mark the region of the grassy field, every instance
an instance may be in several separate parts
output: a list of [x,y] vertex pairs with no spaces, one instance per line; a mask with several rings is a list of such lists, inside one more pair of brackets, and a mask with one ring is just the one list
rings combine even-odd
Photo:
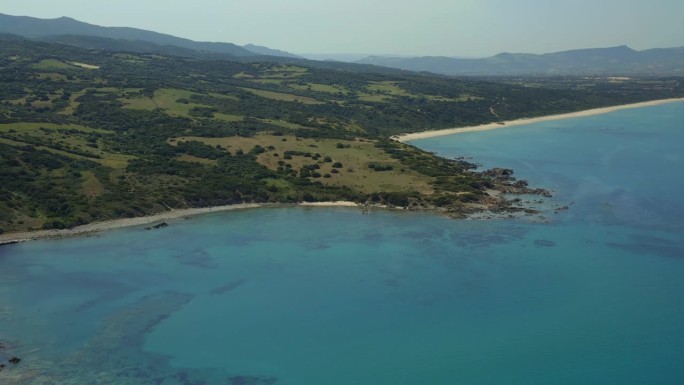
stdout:
[[113,169],[124,169],[127,165],[129,160],[136,157],[122,154],[115,154],[104,151],[97,146],[97,148],[88,145],[94,143],[88,141],[88,137],[93,134],[102,135],[114,135],[114,132],[77,125],[60,125],[49,123],[9,123],[0,125],[0,133],[4,138],[0,140],[14,146],[20,146],[31,145],[44,150],[78,160],[87,160],[96,162]]
[[80,104],[81,103],[75,100],[82,96],[86,93],[86,90],[81,90],[83,91],[72,93],[72,94],[69,99],[69,105],[63,110],[58,113],[61,115],[67,115],[69,116],[73,114],[76,110]]
[[288,129],[300,129],[305,128],[304,126],[286,121],[285,120],[265,119],[258,119],[261,121],[276,126]]
[[110,135],[114,134],[110,131],[72,124],[66,125],[61,125],[50,123],[5,123],[0,125],[0,132],[9,132],[11,129],[19,132],[32,132],[39,131],[41,127],[54,130],[68,130],[72,129],[87,133],[97,133]]
[[209,96],[215,97],[220,99],[224,99],[236,101],[240,101],[238,97],[234,95],[230,95],[217,93],[208,93]]
[[232,77],[236,79],[250,79],[254,78],[254,75],[249,74],[242,72],[239,73],[232,76]]
[[425,94],[414,94],[402,88],[397,82],[389,81],[382,81],[380,82],[371,82],[364,88],[369,92],[360,94],[360,99],[364,101],[377,102],[382,102],[398,96],[402,97],[419,98],[424,98],[430,101],[443,102],[463,102],[471,100],[482,100],[483,98],[467,94],[461,94],[456,98]]
[[283,79],[248,79],[252,82],[260,84],[273,84],[277,85],[281,84],[287,80]]
[[300,67],[292,65],[276,65],[278,66],[273,66],[263,71],[261,77],[266,78],[276,78],[280,79],[297,78],[305,75],[309,72],[307,68]]
[[208,107],[203,105],[191,103],[185,104],[176,102],[179,99],[189,99],[194,93],[190,91],[169,88],[157,90],[152,98],[142,96],[135,98],[125,98],[121,100],[125,103],[125,108],[145,110],[163,109],[168,114],[174,116],[188,116],[189,111],[194,107]]
[[451,98],[432,95],[425,95],[425,98],[431,101],[450,102],[466,102],[472,100],[482,100],[485,98],[475,96],[473,95],[466,94],[462,94],[457,98]]
[[38,78],[42,80],[55,81],[64,81],[68,80],[66,75],[52,72],[45,72],[43,73],[38,73]]
[[251,88],[239,87],[243,90],[264,98],[281,101],[296,102],[300,102],[304,104],[322,104],[323,102],[317,100],[312,98],[292,94],[261,90]]
[[396,82],[388,81],[383,81],[379,82],[370,82],[365,88],[372,93],[378,93],[395,96],[400,96],[417,97],[417,96],[401,88]]
[[102,195],[105,191],[105,187],[102,183],[96,176],[93,172],[89,171],[85,171],[81,173],[82,179],[81,186],[82,190],[87,197],[92,198]]
[[59,69],[74,69],[79,68],[73,65],[54,59],[46,59],[32,65],[34,69],[44,70]]
[[125,53],[119,53],[112,56],[128,63],[144,63],[149,61],[149,59],[143,57]]
[[214,113],[214,118],[220,120],[227,122],[235,122],[244,121],[244,116],[235,115],[220,113]]
[[387,95],[381,94],[376,94],[362,93],[358,95],[358,99],[362,101],[369,102],[385,102],[392,99],[392,97]]
[[350,92],[347,88],[337,85],[330,85],[314,83],[294,84],[288,84],[289,87],[300,91],[307,91],[320,92],[334,94],[341,94],[345,95]]
[[[190,112],[193,108],[200,107],[212,107],[207,105],[189,102],[190,98],[197,94],[191,91],[176,89],[166,89],[157,90],[152,98],[143,96],[133,97],[129,96],[121,99],[125,104],[124,108],[144,110],[150,110],[161,109],[170,116],[191,117]],[[214,113],[214,118],[220,120],[228,122],[244,121],[244,116],[219,113]],[[208,95],[218,98],[233,100],[238,100],[236,96],[211,93]],[[179,102],[180,98],[189,101],[186,103]]]
[[[380,191],[416,191],[430,195],[434,191],[430,185],[433,179],[410,170],[375,146],[374,142],[361,140],[349,141],[330,139],[301,139],[291,136],[258,135],[250,138],[242,137],[206,138],[200,137],[180,137],[170,144],[186,141],[198,141],[214,147],[218,145],[233,153],[239,149],[247,153],[257,145],[267,148],[274,148],[257,156],[257,162],[273,170],[277,170],[281,162],[288,164],[295,170],[307,165],[319,164],[318,172],[322,175],[329,174],[330,178],[310,178],[325,184],[351,187],[365,193]],[[318,160],[300,155],[294,155],[289,159],[285,159],[285,151],[295,151],[321,155]],[[392,166],[392,171],[376,171],[368,167],[372,164]],[[335,161],[342,164],[337,173],[332,172]],[[326,162],[325,157],[329,157],[332,161]]]

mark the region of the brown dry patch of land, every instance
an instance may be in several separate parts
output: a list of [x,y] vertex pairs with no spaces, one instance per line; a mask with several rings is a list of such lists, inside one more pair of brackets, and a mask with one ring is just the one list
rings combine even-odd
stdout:
[[105,187],[96,176],[93,172],[89,171],[80,172],[83,180],[81,184],[83,193],[90,198],[96,197],[102,195],[105,191]]

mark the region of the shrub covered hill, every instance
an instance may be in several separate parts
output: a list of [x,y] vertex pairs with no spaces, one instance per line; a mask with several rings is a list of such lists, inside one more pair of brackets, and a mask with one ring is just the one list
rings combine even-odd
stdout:
[[146,215],[170,209],[252,202],[284,202],[348,200],[406,207],[439,208],[458,216],[483,207],[502,210],[512,209],[510,203],[490,195],[487,190],[525,191],[524,183],[515,183],[505,171],[477,173],[467,161],[444,159],[390,139],[393,134],[469,125],[683,95],[678,79],[643,79],[614,83],[598,79],[529,80],[512,83],[465,80],[398,72],[374,73],[366,67],[307,66],[305,60],[288,63],[212,61],[148,54],[86,49],[65,45],[36,42],[7,35],[0,38],[0,228],[5,232],[47,228],[64,228],[99,220]]

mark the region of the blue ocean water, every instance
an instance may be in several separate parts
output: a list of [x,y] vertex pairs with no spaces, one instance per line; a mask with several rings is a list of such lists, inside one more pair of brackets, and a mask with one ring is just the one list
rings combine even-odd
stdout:
[[196,217],[154,232],[132,227],[83,238],[33,242],[0,248],[0,340],[8,346],[0,350],[0,360],[15,354],[24,361],[0,372],[1,384],[242,384],[325,385],[418,384],[683,384],[684,378],[684,206],[680,197],[684,188],[684,102],[623,111],[597,116],[422,140],[413,144],[446,156],[471,156],[486,167],[509,167],[533,185],[555,190],[554,203],[571,205],[569,211],[545,213],[546,221],[512,220],[459,221],[428,214],[377,210],[365,215],[353,208],[275,208],[239,211]]

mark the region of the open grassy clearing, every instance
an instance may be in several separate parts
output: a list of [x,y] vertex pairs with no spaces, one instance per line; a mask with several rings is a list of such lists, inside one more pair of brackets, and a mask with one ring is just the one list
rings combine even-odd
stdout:
[[129,161],[138,158],[135,156],[109,153],[107,152],[101,152],[101,158],[96,160],[99,163],[103,166],[106,167],[117,170],[124,170],[127,166]]
[[300,91],[307,91],[320,92],[334,94],[340,94],[347,95],[350,91],[346,88],[339,85],[330,85],[315,83],[306,83],[302,84],[292,83],[287,86]]
[[77,160],[83,160],[94,161],[98,162],[102,159],[95,159],[81,155],[75,154],[71,152],[57,149],[49,146],[41,145],[35,145],[30,142],[26,142],[19,140],[0,138],[0,143],[2,143],[17,147],[24,147],[28,145],[33,147],[38,150],[43,150]]
[[250,79],[248,80],[255,83],[264,84],[274,84],[279,85],[286,81],[285,79]]
[[41,61],[32,65],[32,68],[41,70],[64,69],[75,69],[79,67],[77,67],[59,60],[53,59],[45,59]]
[[306,73],[294,72],[273,72],[271,73],[267,73],[260,76],[261,79],[284,80],[294,80],[306,75]]
[[273,78],[280,79],[297,78],[305,75],[309,72],[307,68],[290,65],[276,65],[278,66],[273,66],[261,71],[260,78]]
[[202,158],[191,155],[185,154],[184,154],[176,158],[179,160],[192,163],[196,163],[208,165],[215,165],[217,164],[217,160]]
[[296,65],[279,65],[268,68],[263,72],[280,72],[301,73],[307,73],[308,69],[304,67],[294,66]]
[[119,59],[128,63],[133,63],[135,64],[140,63],[144,63],[149,61],[149,59],[143,57],[125,53],[118,53],[114,55],[113,56],[113,57]]
[[174,116],[189,116],[189,111],[195,107],[208,107],[210,106],[190,102],[186,103],[181,103],[177,101],[180,99],[190,100],[191,96],[196,93],[191,91],[176,89],[170,89],[166,88],[155,91],[154,96],[151,98],[145,96],[135,97],[129,97],[121,99],[125,104],[124,108],[144,110],[149,110],[162,109],[168,114]]
[[380,94],[375,94],[361,93],[358,95],[358,99],[362,101],[369,102],[385,102],[392,99],[392,97],[388,95]]
[[[211,108],[211,106],[204,104],[195,103],[191,101],[192,96],[198,94],[192,91],[176,89],[160,89],[155,92],[153,97],[139,96],[129,95],[134,92],[129,92],[128,96],[120,99],[125,103],[124,108],[136,109],[149,111],[157,109],[161,109],[170,116],[191,117],[190,112],[193,108],[201,107],[206,108]],[[220,113],[214,113],[214,118],[228,122],[236,122],[244,120],[244,116]],[[207,94],[216,98],[232,100],[239,100],[236,96],[214,93]]]
[[302,129],[307,127],[304,127],[304,126],[286,121],[285,120],[265,119],[257,119],[265,123],[268,123],[272,125],[288,129]]
[[324,103],[312,98],[291,94],[270,91],[260,90],[251,88],[241,87],[239,88],[243,90],[264,98],[275,100],[293,102],[300,102],[304,104],[322,104]]
[[446,102],[464,102],[478,100],[483,100],[484,98],[472,95],[466,94],[462,94],[457,98],[451,98],[433,95],[424,95],[425,98],[431,101]]
[[[358,140],[354,141],[330,139],[301,139],[291,136],[258,135],[254,137],[226,137],[222,138],[180,137],[170,144],[187,141],[198,141],[215,147],[220,146],[234,154],[238,149],[248,152],[258,145],[269,150],[257,156],[257,162],[273,170],[278,170],[280,161],[298,171],[303,166],[316,164],[321,168],[317,170],[321,175],[329,174],[330,178],[310,178],[325,184],[351,187],[365,193],[380,191],[416,191],[427,194],[434,193],[430,184],[434,179],[410,170],[375,146],[374,142]],[[285,151],[291,151],[321,155],[318,160],[303,155],[291,155],[291,159],[286,159]],[[391,166],[392,170],[378,172],[368,167],[372,164],[380,164],[384,166]],[[338,161],[343,165],[337,169],[332,166]],[[326,163],[325,157],[329,157],[331,161]]]
[[102,195],[105,191],[105,187],[102,183],[96,176],[93,172],[89,171],[82,171],[81,174],[82,180],[81,184],[81,188],[83,192],[87,197],[91,198],[96,197]]
[[82,96],[86,93],[86,90],[83,90],[72,94],[69,99],[69,103],[67,107],[66,106],[63,110],[58,113],[61,115],[69,115],[67,116],[73,115],[73,114],[77,109],[80,104],[81,103],[75,100]]
[[372,93],[379,93],[386,94],[394,96],[400,96],[417,97],[417,95],[411,93],[406,90],[401,88],[396,82],[390,81],[383,81],[379,82],[370,82],[365,88]]
[[255,77],[255,76],[244,72],[240,72],[240,73],[233,75],[232,77],[236,79],[250,79]]
[[40,130],[40,128],[44,128],[56,130],[61,130],[61,131],[74,129],[82,132],[89,133],[114,134],[110,131],[72,124],[66,125],[61,125],[50,123],[5,123],[0,125],[0,132],[9,132],[10,130],[23,131],[33,131]]
[[396,96],[416,98],[424,98],[430,101],[447,102],[464,102],[472,100],[482,100],[482,98],[473,95],[465,94],[460,94],[457,98],[434,95],[422,94],[414,94],[400,87],[400,86],[397,82],[389,81],[384,81],[380,82],[372,82],[364,88],[370,92],[361,94],[360,99],[366,101],[384,101],[390,98],[379,96]]
[[26,131],[9,134],[4,137],[26,145],[26,144],[38,147],[42,147],[51,148],[60,151],[64,154],[71,154],[80,158],[87,158],[95,161],[90,157],[99,156],[99,150],[87,146],[87,141],[81,137],[57,131],[52,131],[36,130],[34,131]]
[[240,100],[238,96],[233,95],[216,93],[208,93],[207,95],[218,98],[223,99],[231,100],[235,101],[239,101]]
[[127,165],[129,160],[136,157],[127,155],[110,153],[102,150],[99,141],[90,142],[86,139],[89,134],[106,135],[114,135],[111,131],[102,130],[78,125],[60,125],[49,123],[10,123],[8,124],[0,124],[0,132],[4,137],[3,142],[16,146],[22,146],[31,145],[38,149],[43,149],[50,152],[66,156],[74,159],[94,161],[112,169],[124,169]]
[[244,116],[234,115],[222,113],[214,113],[213,115],[215,120],[216,119],[221,120],[227,122],[239,122],[244,121]]
[[39,79],[43,80],[54,81],[66,81],[67,79],[66,75],[61,74],[52,72],[43,72],[37,74]]

